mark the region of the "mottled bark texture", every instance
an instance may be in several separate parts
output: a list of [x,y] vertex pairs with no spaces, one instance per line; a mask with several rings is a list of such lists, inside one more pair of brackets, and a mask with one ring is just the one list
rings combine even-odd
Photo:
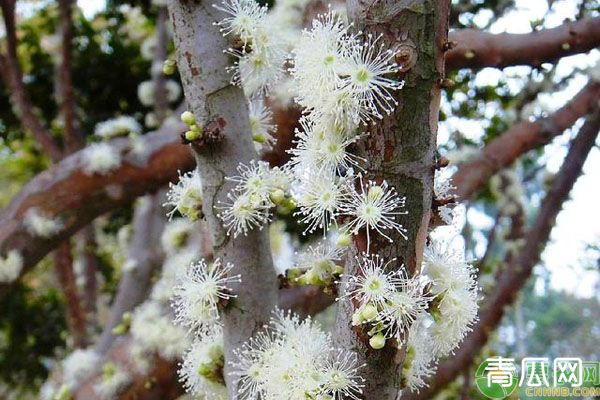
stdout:
[[[0,213],[0,254],[4,254],[12,248],[22,253],[24,262],[23,275],[52,250],[99,215],[119,207],[128,205],[139,196],[156,190],[169,182],[177,181],[177,169],[184,171],[193,167],[193,159],[188,148],[182,145],[176,132],[171,128],[165,128],[160,131],[145,135],[146,152],[142,155],[132,153],[127,139],[116,139],[110,142],[115,152],[122,155],[122,165],[107,175],[96,174],[89,176],[83,173],[82,169],[85,164],[85,151],[76,152],[29,181],[25,186]],[[23,222],[24,214],[32,207],[37,207],[48,217],[60,219],[64,227],[59,234],[48,238],[31,235],[27,230]],[[0,285],[1,295],[6,285]]]
[[[366,31],[384,35],[385,40],[392,48],[397,47],[398,51],[396,59],[403,67],[401,78],[405,78],[405,87],[396,94],[399,105],[394,113],[369,129],[367,138],[357,146],[357,153],[366,159],[366,177],[379,182],[385,180],[406,198],[407,215],[397,218],[406,228],[408,239],[395,232],[391,233],[392,242],[372,233],[370,252],[379,254],[387,260],[397,257],[399,262],[392,267],[398,269],[403,262],[412,273],[420,264],[427,234],[431,208],[436,146],[436,138],[440,98],[440,82],[444,74],[443,45],[447,40],[449,2],[428,0],[367,2],[360,0],[349,0],[348,5],[349,15],[357,27]],[[369,347],[365,328],[351,328],[351,319],[355,306],[350,300],[342,300],[340,304],[336,325],[336,339],[339,346],[357,352],[361,362],[367,363],[361,374],[366,378],[365,399],[374,400],[395,399],[401,386],[401,369],[405,350],[390,340],[382,350],[374,350]],[[353,256],[367,250],[363,234],[355,239],[352,249]],[[358,264],[350,255],[345,268],[345,276],[359,274]]]
[[248,164],[252,159],[258,159],[250,134],[247,101],[241,89],[230,84],[230,74],[225,70],[233,61],[222,51],[230,46],[213,23],[223,19],[224,14],[213,7],[211,2],[204,2],[180,0],[170,2],[169,9],[173,29],[178,65],[188,106],[200,126],[211,124],[219,126],[220,141],[194,149],[203,184],[203,211],[213,240],[215,256],[235,265],[233,273],[242,275],[242,283],[231,288],[238,297],[221,313],[224,326],[225,356],[225,376],[230,398],[236,398],[237,391],[229,371],[231,367],[229,363],[236,360],[233,351],[254,334],[258,332],[268,320],[277,302],[277,282],[269,247],[268,231],[255,229],[247,236],[228,236],[218,216],[219,202],[227,201],[226,195],[235,185],[225,178],[237,175],[238,163]]
[[419,393],[407,393],[401,398],[413,400],[426,400],[431,398],[455,379],[462,370],[471,364],[500,323],[507,309],[515,300],[518,294],[530,277],[533,269],[537,264],[549,238],[557,216],[583,169],[583,165],[597,138],[600,128],[600,111],[596,110],[588,119],[572,142],[569,151],[561,168],[557,174],[539,209],[536,219],[525,235],[525,243],[515,255],[510,255],[505,262],[505,267],[495,281],[494,290],[484,301],[484,308],[480,313],[480,320],[458,349],[455,355],[439,365],[437,372],[429,381],[430,386]]

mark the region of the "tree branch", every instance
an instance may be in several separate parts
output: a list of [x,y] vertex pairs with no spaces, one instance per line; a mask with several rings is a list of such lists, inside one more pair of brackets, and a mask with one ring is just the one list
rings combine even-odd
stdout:
[[567,104],[548,117],[540,119],[534,122],[522,122],[515,125],[485,146],[479,156],[461,165],[452,178],[456,188],[455,193],[459,200],[468,200],[482,187],[494,173],[511,164],[524,153],[530,150],[547,144],[555,137],[570,127],[580,118],[584,116],[596,107],[597,100],[600,96],[600,83],[591,81]]
[[563,57],[589,51],[600,46],[600,17],[586,18],[577,21],[569,21],[555,28],[542,30],[524,34],[510,34],[506,33],[494,34],[473,29],[464,29],[449,33],[450,40],[456,42],[457,46],[447,53],[446,67],[450,69],[495,67],[500,68],[517,65],[527,65],[538,67],[543,63],[555,61]]
[[159,122],[162,122],[165,118],[168,107],[168,103],[164,76],[162,72],[162,65],[167,56],[167,40],[168,42],[167,28],[166,24],[168,19],[168,13],[166,7],[159,7],[156,25],[156,46],[155,53],[151,70],[152,75],[152,79],[154,83],[154,96],[155,100],[154,105],[154,111]]
[[225,367],[224,375],[230,398],[236,398],[235,378],[228,373],[232,363],[237,359],[233,351],[264,327],[277,303],[277,292],[278,284],[270,253],[268,230],[254,231],[249,235],[235,238],[227,235],[215,208],[220,200],[225,203],[227,194],[234,188],[234,183],[224,178],[237,175],[238,163],[248,164],[253,159],[258,159],[250,134],[247,101],[240,87],[230,85],[230,77],[225,68],[231,64],[228,56],[222,52],[229,46],[214,22],[224,19],[224,13],[212,7],[209,3],[184,0],[169,1],[169,10],[173,27],[173,34],[177,55],[177,64],[180,72],[186,99],[198,122],[203,125],[215,121],[221,126],[221,141],[213,145],[194,149],[203,187],[203,211],[213,240],[215,255],[234,265],[233,274],[240,274],[243,283],[235,285],[232,290],[237,296],[235,306],[225,309],[222,314],[224,329]]
[[86,321],[85,312],[77,289],[76,280],[73,268],[72,248],[69,242],[65,240],[54,253],[54,263],[56,274],[65,298],[70,333],[73,339],[73,345],[77,348],[81,348],[87,346]]
[[[147,148],[143,156],[131,153],[128,138],[119,138],[110,142],[115,152],[122,155],[122,165],[107,175],[87,175],[82,172],[85,162],[85,150],[75,153],[32,179],[0,214],[0,254],[4,254],[11,249],[19,251],[23,257],[24,265],[22,276],[47,254],[65,240],[98,216],[115,208],[128,205],[136,198],[144,194],[153,192],[162,186],[177,179],[177,170],[187,171],[193,167],[193,159],[187,146],[182,145],[176,129],[167,127],[143,137]],[[59,234],[49,238],[34,236],[28,232],[23,222],[23,216],[31,207],[36,207],[49,217],[62,220],[63,228]]]
[[63,120],[64,127],[63,134],[65,153],[69,154],[84,147],[84,140],[76,128],[77,121],[76,119],[71,66],[72,64],[72,41],[73,35],[72,10],[73,0],[59,0],[59,8],[61,23],[61,56],[57,74],[57,100]]
[[161,265],[164,257],[160,245],[160,237],[165,224],[165,217],[162,202],[163,195],[162,191],[154,195],[148,195],[142,198],[135,208],[133,220],[133,237],[129,248],[128,261],[133,263],[133,269],[125,272],[119,283],[116,297],[111,308],[111,317],[104,327],[95,349],[98,354],[105,354],[116,337],[113,333],[113,328],[120,324],[124,313],[131,310],[144,301],[150,289],[153,272]]
[[489,306],[481,313],[480,320],[452,358],[439,365],[437,373],[430,382],[430,387],[418,394],[407,393],[402,397],[411,400],[432,398],[437,392],[455,379],[457,375],[469,365],[487,342],[490,333],[494,331],[501,321],[507,306],[513,303],[519,292],[526,283],[531,274],[534,267],[538,262],[548,240],[556,218],[568,196],[575,182],[582,172],[584,163],[591,149],[593,148],[600,129],[600,111],[596,110],[588,119],[572,143],[564,162],[543,201],[538,214],[534,222],[525,237],[525,244],[517,255],[508,255],[508,267],[501,273],[496,282],[494,292],[486,299],[485,304]]
[[61,159],[62,153],[60,149],[53,139],[51,134],[42,124],[34,112],[34,107],[27,93],[26,88],[23,82],[23,74],[18,60],[15,18],[15,0],[3,0],[0,4],[2,10],[6,32],[6,36],[7,50],[6,54],[0,55],[0,67],[3,72],[1,75],[7,87],[10,91],[10,99],[15,113],[20,120],[25,129],[29,130],[34,136],[42,148],[44,152],[48,154],[53,161],[57,161]]

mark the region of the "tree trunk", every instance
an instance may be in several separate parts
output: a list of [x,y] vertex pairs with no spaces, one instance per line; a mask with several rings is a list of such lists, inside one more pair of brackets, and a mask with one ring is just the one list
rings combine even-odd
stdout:
[[[398,258],[397,269],[403,262],[409,271],[414,273],[420,265],[428,230],[433,192],[433,176],[436,160],[436,139],[440,98],[440,86],[444,72],[443,46],[447,40],[449,2],[428,0],[367,2],[362,0],[348,0],[348,11],[350,18],[360,30],[382,35],[391,49],[398,48],[396,59],[403,67],[401,76],[405,81],[405,86],[396,94],[399,105],[393,114],[370,128],[367,139],[358,146],[357,153],[367,160],[366,178],[378,182],[385,180],[406,198],[406,209],[409,214],[398,218],[407,230],[407,241],[398,233],[391,234],[392,242],[380,236],[371,241],[370,251],[387,259]],[[369,347],[367,329],[351,327],[351,317],[354,312],[354,306],[350,300],[341,300],[336,325],[336,339],[339,346],[356,351],[366,365],[361,371],[366,383],[364,394],[365,399],[387,400],[396,398],[401,385],[401,369],[405,350],[390,340],[382,350],[374,350]],[[358,265],[352,256],[367,250],[364,236],[355,238],[345,269],[345,275],[356,275],[359,271]]]
[[210,122],[219,126],[220,142],[194,148],[203,188],[203,211],[213,240],[215,256],[234,264],[233,274],[241,274],[242,282],[231,287],[237,298],[221,314],[224,327],[225,363],[225,378],[230,398],[236,398],[237,391],[229,374],[230,362],[235,360],[233,351],[263,327],[277,303],[278,286],[270,252],[268,230],[254,230],[247,236],[232,237],[227,235],[221,221],[217,216],[218,201],[226,201],[226,195],[235,185],[224,178],[237,175],[238,163],[248,164],[250,160],[258,159],[250,134],[247,102],[241,88],[230,85],[230,74],[225,70],[232,62],[222,51],[230,46],[213,23],[223,19],[224,14],[212,7],[212,2],[177,0],[169,3],[169,10],[174,29],[174,40],[177,51],[177,61],[188,106],[195,116],[199,126],[207,126]]

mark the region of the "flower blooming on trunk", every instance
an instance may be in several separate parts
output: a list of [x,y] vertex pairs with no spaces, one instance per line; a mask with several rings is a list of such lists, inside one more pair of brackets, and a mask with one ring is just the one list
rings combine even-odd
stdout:
[[177,212],[195,222],[200,217],[202,210],[202,202],[203,198],[202,191],[202,182],[198,171],[196,170],[183,174],[179,173],[179,182],[176,184],[169,183],[169,190],[167,193],[167,200],[164,204],[164,206],[172,207],[172,210],[167,214],[171,220],[175,212]]
[[347,226],[348,230],[355,234],[363,227],[366,227],[367,243],[367,252],[369,251],[370,245],[370,230],[374,230],[386,238],[391,242],[391,238],[382,231],[384,230],[394,230],[399,233],[406,239],[406,229],[399,223],[395,220],[397,215],[404,215],[408,211],[400,211],[405,205],[405,198],[398,195],[395,190],[388,185],[385,180],[380,186],[373,181],[369,181],[363,185],[363,181],[361,176],[359,176],[359,190],[352,190],[348,202],[342,206],[342,212],[350,216],[351,220]]
[[[284,285],[316,285],[333,294],[340,279],[340,298],[348,300],[356,307],[351,324],[363,333],[374,351],[389,344],[407,349],[401,385],[417,391],[434,369],[438,359],[453,351],[476,319],[478,292],[474,271],[461,254],[453,254],[433,242],[426,250],[422,267],[410,272],[400,262],[371,252],[383,240],[407,240],[408,233],[402,222],[406,198],[379,176],[362,177],[368,162],[353,152],[364,147],[367,125],[392,113],[398,104],[394,96],[404,83],[397,78],[401,68],[395,63],[396,49],[386,47],[384,36],[357,32],[332,10],[314,19],[310,28],[300,31],[308,1],[279,2],[270,10],[251,0],[226,0],[214,6],[226,16],[216,23],[231,47],[223,50],[234,59],[228,69],[233,83],[241,86],[249,101],[249,131],[258,152],[275,144],[272,114],[265,99],[278,86],[292,89],[290,95],[303,109],[289,161],[278,168],[254,159],[238,166],[236,176],[226,176],[218,192],[217,215],[234,246],[239,235],[261,229],[279,215],[297,217],[306,235],[322,229],[324,240],[304,245],[281,279]],[[219,314],[225,300],[235,297],[230,288],[241,281],[240,275],[230,276],[233,266],[218,259],[211,265],[203,260],[190,266],[178,279],[172,294],[177,323],[189,328],[188,333],[195,336],[178,373],[188,393],[207,399],[227,399],[226,378],[233,377],[237,400],[309,399],[324,400],[361,399],[364,385],[357,353],[335,348],[331,337],[309,318],[304,320],[293,314],[278,310],[267,326],[233,351],[231,360],[226,360]],[[180,183],[171,187],[166,205],[193,221],[201,218],[202,194],[200,178],[197,171],[180,176]],[[162,243],[172,259],[165,267],[177,261],[172,255],[186,246],[189,226],[171,226]],[[355,235],[357,244],[365,234],[367,251],[349,262],[353,275],[342,274],[346,251]],[[453,186],[436,175],[434,194],[438,200],[448,200]],[[195,116],[188,111],[181,116],[188,126],[195,125]],[[172,282],[174,273],[167,271],[161,281]],[[164,288],[152,297],[158,303],[164,296]]]
[[330,336],[322,331],[310,318],[303,321],[297,316],[280,311],[276,313],[266,331],[259,334],[235,351],[238,360],[232,364],[233,370],[232,374],[236,379],[239,399],[282,399],[289,400],[301,398],[338,399],[346,398],[359,399],[362,392],[363,381],[358,372],[361,367],[352,353],[335,350]]
[[176,315],[176,322],[195,330],[203,328],[218,319],[217,306],[220,301],[236,297],[231,291],[230,284],[241,282],[240,275],[229,275],[234,266],[230,262],[224,265],[220,259],[216,259],[213,263],[208,263],[203,260],[189,266],[184,275],[180,277],[178,284],[174,287],[173,304]]

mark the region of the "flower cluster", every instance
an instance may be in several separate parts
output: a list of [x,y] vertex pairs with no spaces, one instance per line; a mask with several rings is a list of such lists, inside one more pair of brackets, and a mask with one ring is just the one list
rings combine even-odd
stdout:
[[47,238],[54,236],[62,230],[63,224],[60,220],[51,218],[45,215],[40,209],[33,207],[26,211],[23,222],[28,232],[32,235]]
[[85,350],[77,349],[64,359],[62,363],[63,380],[65,384],[70,390],[74,389],[86,379],[95,373],[101,367],[101,356],[93,350]]
[[233,266],[230,262],[224,266],[219,258],[209,265],[203,260],[190,266],[174,288],[173,301],[176,316],[175,322],[187,327],[190,332],[197,335],[192,344],[185,354],[179,372],[184,386],[189,393],[211,400],[226,400],[227,396],[223,378],[224,357],[222,331],[219,319],[218,308],[218,303],[235,297],[228,285],[241,282],[240,275],[229,276]]
[[125,136],[131,134],[142,134],[142,128],[135,118],[128,116],[120,116],[98,123],[95,127],[94,134],[103,139],[108,139],[119,136]]
[[229,276],[234,264],[228,263],[225,266],[219,258],[212,263],[206,263],[203,259],[196,264],[191,264],[174,289],[174,299],[173,304],[176,314],[176,322],[193,330],[202,330],[219,319],[217,306],[220,300],[227,300],[236,296],[231,293],[228,285],[241,282],[240,275]]
[[328,399],[359,399],[362,392],[363,380],[359,375],[360,366],[354,354],[335,350],[330,336],[322,331],[310,318],[302,321],[297,316],[279,311],[275,315],[267,329],[251,339],[235,351],[238,361],[232,364],[237,389],[240,399],[262,399],[273,400],[277,399],[288,400],[301,398]]
[[[296,132],[295,147],[289,151],[292,159],[282,168],[271,169],[263,163],[253,163],[249,166],[240,166],[239,184],[229,195],[229,202],[221,206],[220,216],[229,232],[247,234],[250,229],[262,226],[270,220],[270,208],[280,205],[278,199],[293,199],[286,206],[299,208],[295,213],[306,226],[305,233],[321,229],[325,235],[332,224],[338,226],[338,220],[349,220],[343,228],[355,235],[364,227],[370,245],[370,231],[374,230],[389,238],[383,231],[390,228],[405,236],[405,228],[395,219],[406,212],[401,211],[405,201],[388,183],[363,182],[362,174],[355,175],[355,170],[361,170],[362,159],[347,150],[361,137],[360,126],[392,112],[396,103],[391,93],[403,85],[392,76],[400,69],[394,61],[394,50],[385,49],[381,38],[361,33],[351,33],[349,28],[335,12],[331,11],[314,19],[311,29],[289,36],[272,28],[271,13],[251,0],[232,0],[215,7],[227,13],[227,17],[218,23],[223,33],[239,41],[239,48],[228,50],[240,58],[234,67],[234,80],[243,86],[247,94],[252,95],[268,93],[273,81],[281,79],[283,61],[287,60],[297,103],[304,107],[305,113]],[[253,136],[260,143],[271,142],[269,114],[261,100],[255,97],[250,100],[250,119]],[[282,5],[277,13],[293,16],[297,14]],[[287,187],[273,186],[271,182],[289,181]],[[261,181],[261,187],[253,188],[255,181]]]
[[97,395],[98,395],[100,399],[104,399],[109,400],[115,398],[116,394],[131,382],[131,375],[126,371],[125,367],[111,362],[107,362],[102,367],[102,379],[92,387]]
[[370,337],[370,346],[376,349],[380,349],[385,345],[386,339],[394,338],[399,342],[404,342],[409,330],[413,324],[421,315],[425,314],[431,300],[431,296],[425,292],[424,281],[418,276],[409,278],[404,266],[398,267],[394,265],[395,259],[386,262],[380,256],[364,254],[360,257],[356,257],[356,262],[359,266],[359,270],[356,275],[349,276],[344,280],[345,288],[343,297],[350,298],[357,302],[358,307],[352,317],[352,325],[368,324],[371,328],[368,332]]
[[167,214],[171,219],[176,212],[178,212],[192,221],[198,220],[202,213],[202,182],[198,171],[194,170],[183,174],[179,173],[179,180],[177,184],[169,183],[169,190],[167,193],[167,200],[163,205],[172,207],[171,211]]
[[133,340],[133,344],[129,349],[130,353],[134,355],[133,360],[139,360],[137,365],[142,366],[141,370],[144,370],[145,364],[150,363],[154,354],[158,354],[163,358],[169,360],[173,360],[182,355],[187,345],[185,334],[185,330],[180,327],[173,325],[170,317],[159,303],[154,301],[147,301],[135,309],[131,318],[131,323],[130,332]]
[[259,161],[251,161],[248,166],[241,164],[238,168],[238,176],[225,178],[237,184],[235,188],[227,194],[228,201],[219,205],[220,211],[218,215],[223,221],[228,233],[233,233],[234,238],[241,233],[246,234],[250,230],[256,227],[260,229],[270,220],[271,215],[270,210],[277,205],[289,205],[289,197],[290,181],[288,171],[278,168],[270,168],[267,162]]
[[9,251],[5,257],[0,256],[0,282],[10,283],[16,279],[19,275],[23,267],[23,259],[21,255],[18,251],[13,249]]
[[121,155],[116,151],[107,143],[93,143],[84,150],[84,157],[85,165],[82,167],[85,174],[90,176],[95,174],[106,175],[121,165]]

